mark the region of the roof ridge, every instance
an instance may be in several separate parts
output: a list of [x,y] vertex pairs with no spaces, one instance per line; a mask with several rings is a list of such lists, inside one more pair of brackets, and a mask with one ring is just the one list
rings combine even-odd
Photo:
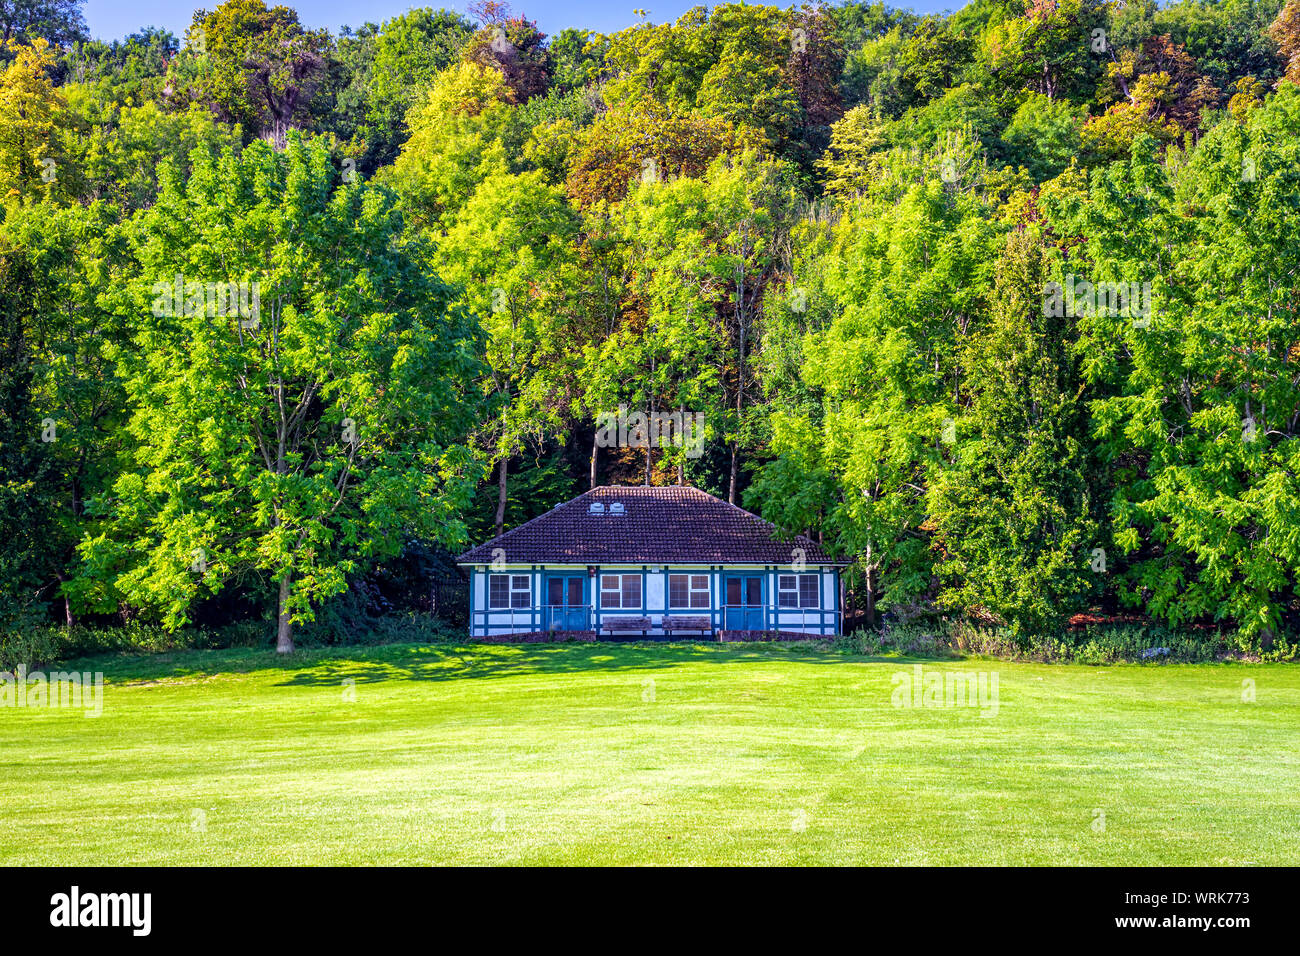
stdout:
[[[812,561],[845,565],[809,535],[785,531],[767,519],[694,485],[602,485],[590,488],[515,527],[463,552],[456,560],[482,564],[497,547],[512,552],[508,561],[542,560],[561,555],[591,561],[590,554],[621,554],[629,560],[654,560],[660,563],[686,546],[688,553],[715,555],[710,560],[758,561],[776,566],[796,560],[794,549],[806,549]],[[622,497],[633,504],[627,511],[641,518],[626,525],[591,524],[584,505],[593,500],[610,500]],[[680,525],[678,515],[690,521],[688,526]],[[665,533],[676,540],[666,544]],[[715,535],[711,542],[701,535]]]

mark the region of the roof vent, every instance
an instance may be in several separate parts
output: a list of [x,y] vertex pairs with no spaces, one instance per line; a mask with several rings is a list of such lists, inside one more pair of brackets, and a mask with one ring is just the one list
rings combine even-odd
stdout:
[[593,502],[589,504],[589,514],[603,514],[605,511],[605,504],[598,502]]
[[609,507],[609,514],[623,514],[625,510],[623,503],[619,502],[612,502]]

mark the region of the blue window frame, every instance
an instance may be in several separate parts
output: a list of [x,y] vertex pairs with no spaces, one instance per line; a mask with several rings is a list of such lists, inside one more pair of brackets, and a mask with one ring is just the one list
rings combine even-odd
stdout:
[[820,606],[817,574],[780,574],[778,578],[778,607],[796,609],[816,609]]
[[642,578],[640,572],[626,573],[602,574],[600,578],[600,606],[603,610],[616,609],[614,610],[642,609]]
[[701,609],[708,610],[712,607],[710,581],[708,573],[669,573],[668,578],[668,606],[670,610]]
[[489,574],[488,579],[488,607],[493,610],[506,609],[526,609],[532,607],[530,575],[524,574]]

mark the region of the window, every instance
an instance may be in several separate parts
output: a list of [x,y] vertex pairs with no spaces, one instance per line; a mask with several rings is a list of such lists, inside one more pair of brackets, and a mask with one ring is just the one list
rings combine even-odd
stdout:
[[531,607],[531,592],[529,575],[490,574],[488,579],[489,587],[489,609],[525,609]]
[[733,607],[763,607],[761,575],[755,574],[741,576],[727,576],[725,584],[726,606]]
[[641,574],[601,575],[601,607],[605,609],[637,609],[641,608]]
[[778,606],[782,608],[819,608],[818,589],[818,574],[801,574],[799,575],[778,575]]
[[669,609],[707,609],[711,607],[709,577],[704,574],[669,574]]

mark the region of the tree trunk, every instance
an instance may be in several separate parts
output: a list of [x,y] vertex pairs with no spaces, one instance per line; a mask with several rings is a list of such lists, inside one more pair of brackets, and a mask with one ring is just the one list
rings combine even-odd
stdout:
[[731,453],[729,486],[728,499],[729,503],[735,505],[736,501],[738,466],[738,441],[732,443]]
[[[684,463],[686,451],[686,444],[684,438],[684,434],[679,427],[679,437],[682,437],[681,446],[681,450],[678,455],[677,462],[677,485],[680,486],[684,484]],[[681,423],[681,427],[684,428],[686,420],[686,413],[684,403],[679,403],[679,418]],[[694,435],[694,429],[691,434]]]
[[875,604],[875,593],[873,577],[874,571],[872,564],[872,547],[869,542],[866,549],[865,579],[866,617],[868,627],[874,628],[876,623]]
[[[63,597],[63,601],[65,616],[65,627],[72,627],[76,622],[75,617],[71,609],[70,600],[66,594]],[[66,583],[69,578],[61,571],[55,574],[61,585]]]
[[502,457],[499,463],[498,484],[498,502],[495,517],[495,532],[498,537],[503,533],[504,521],[506,509],[507,493],[508,457]]
[[293,653],[294,649],[292,634],[292,624],[287,606],[290,593],[291,573],[287,570],[279,585],[277,635],[276,651],[281,654]]
[[601,429],[597,428],[593,434],[593,438],[590,461],[590,488],[593,489],[597,486],[598,464],[598,453],[599,449],[598,438]]
[[652,447],[654,443],[654,436],[651,430],[654,412],[653,407],[653,402],[650,405],[650,412],[646,426],[646,440],[644,470],[644,486],[651,486],[652,454]]

